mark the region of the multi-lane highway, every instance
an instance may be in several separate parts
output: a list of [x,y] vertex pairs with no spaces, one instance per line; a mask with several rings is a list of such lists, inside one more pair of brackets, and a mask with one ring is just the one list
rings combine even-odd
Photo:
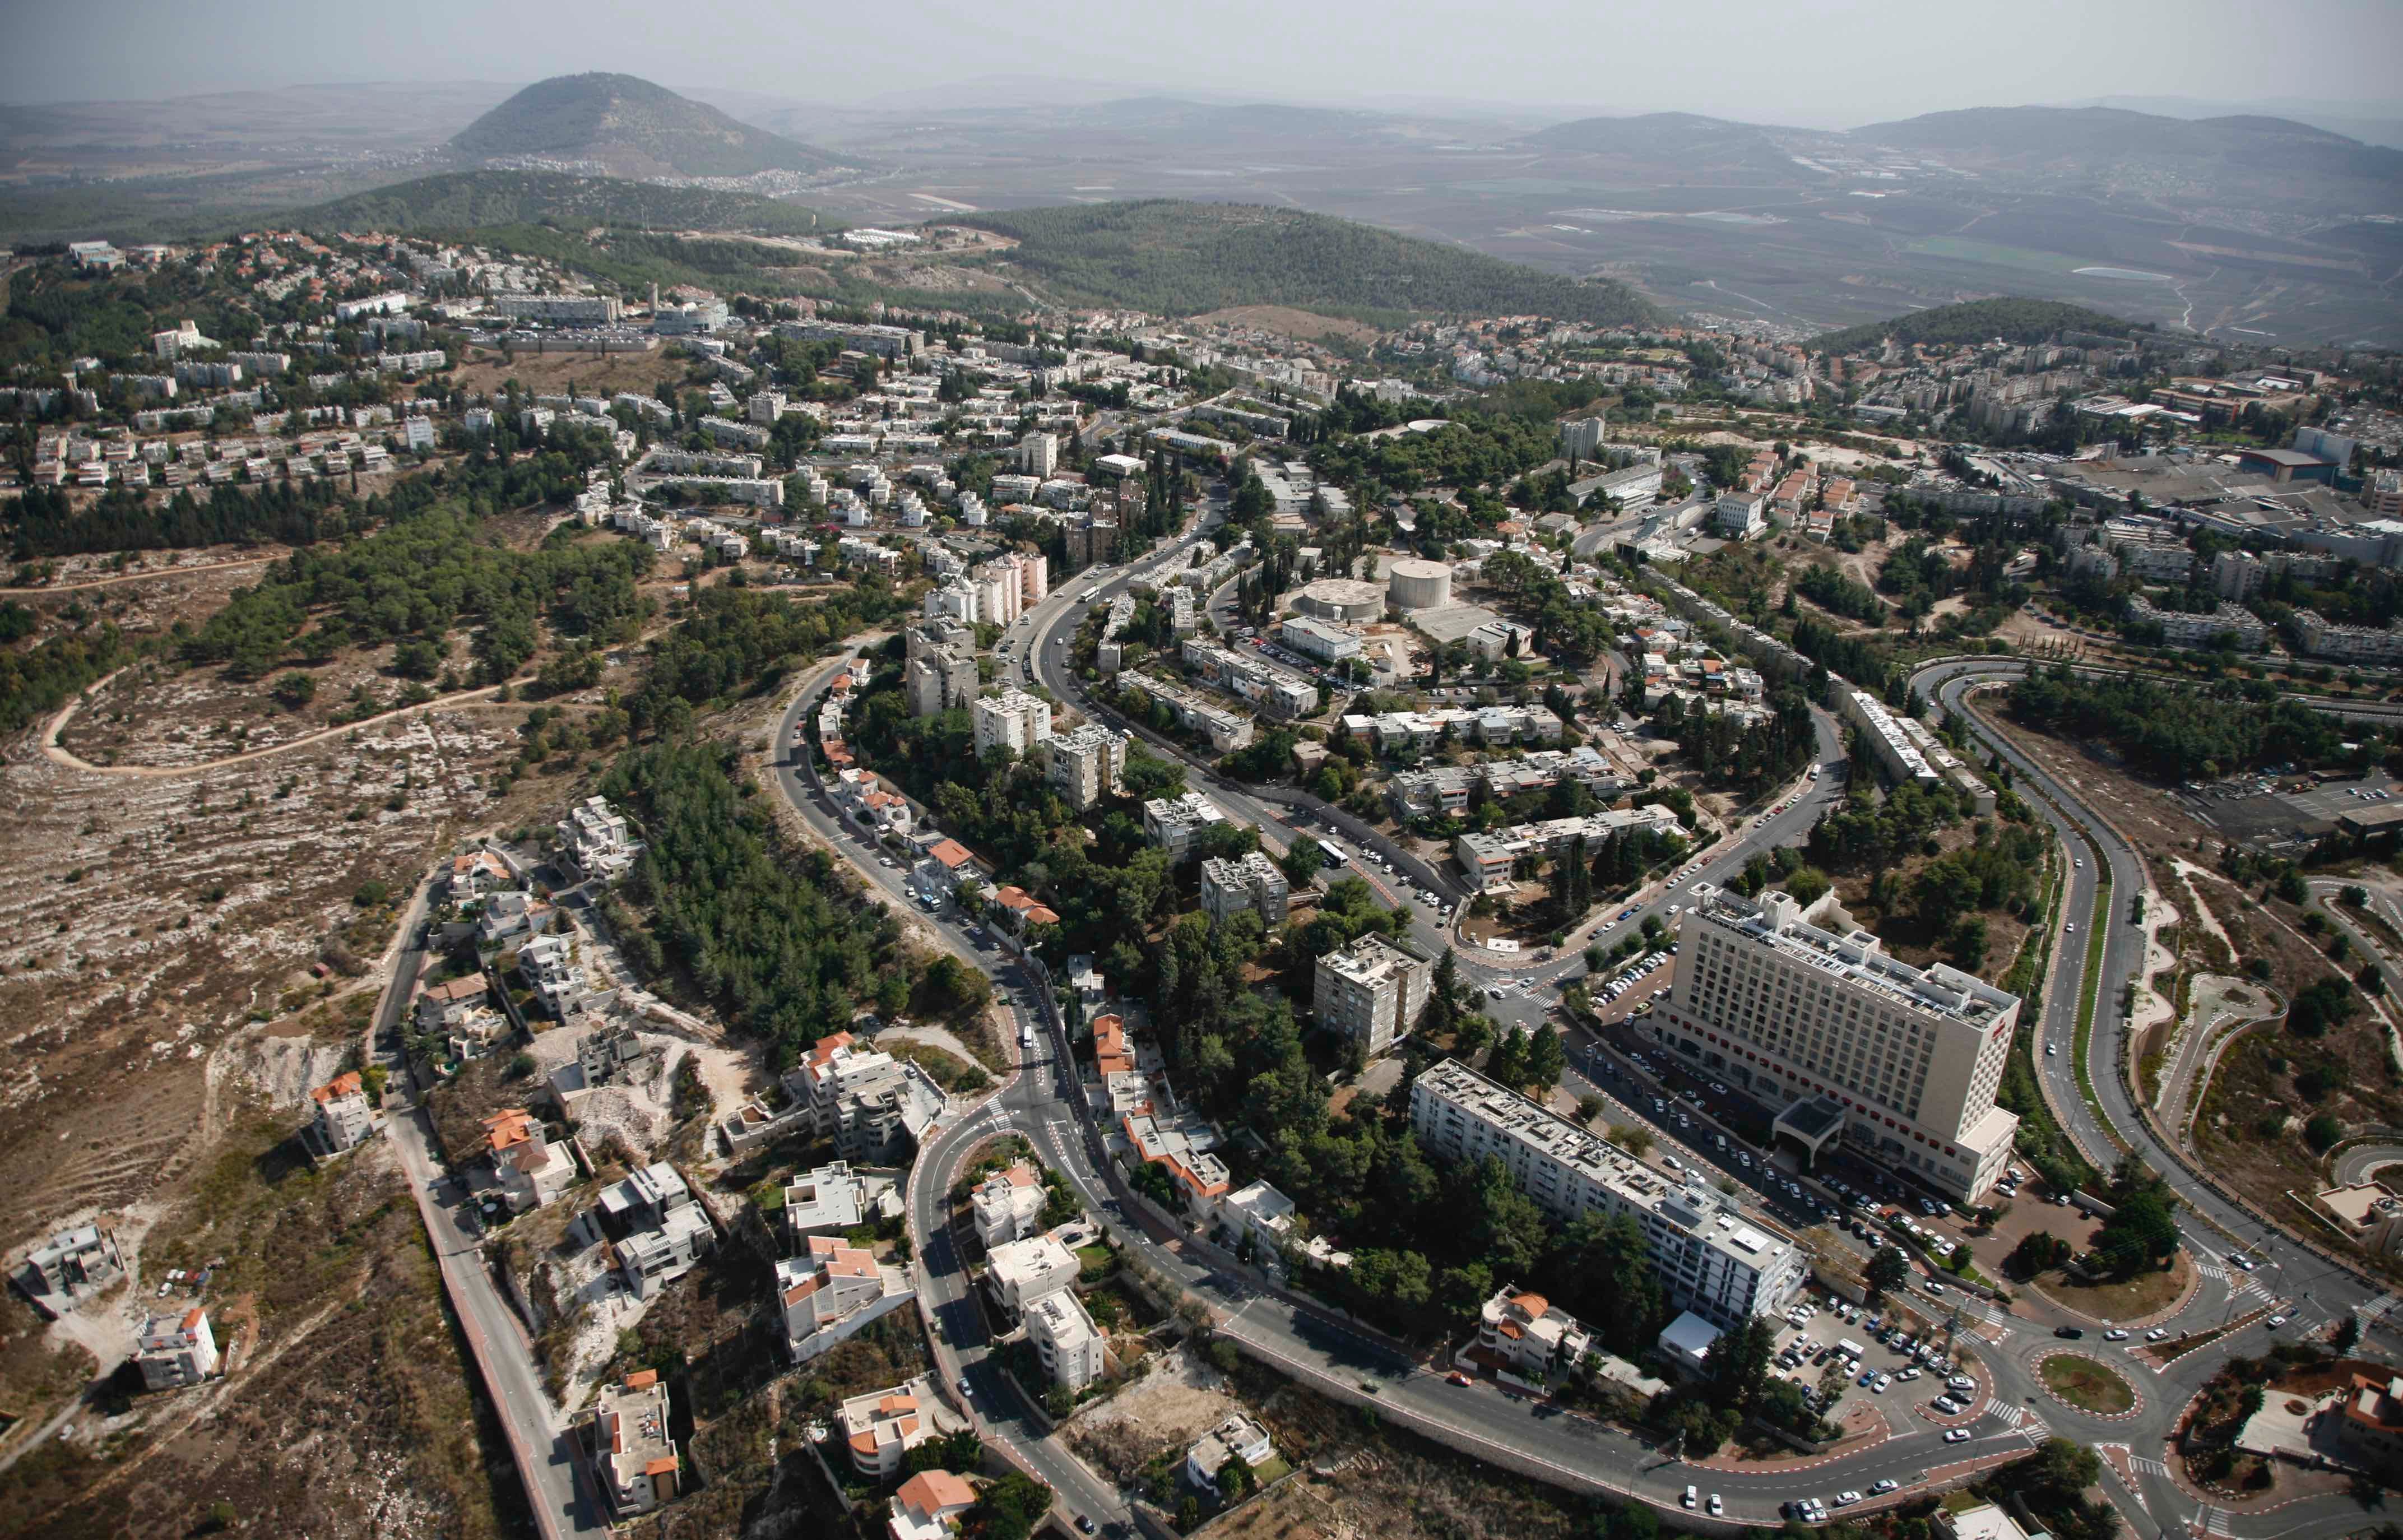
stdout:
[[[2153,1458],[2122,1511],[2184,1519],[2200,1508],[2169,1477],[2157,1453],[2184,1403],[2230,1353],[2259,1353],[2272,1341],[2327,1327],[2338,1315],[2356,1312],[2390,1353],[2396,1346],[2387,1322],[2396,1296],[2275,1229],[2209,1182],[2141,1116],[2120,1070],[2126,989],[2137,977],[2148,936],[2135,918],[2134,897],[2148,891],[2146,870],[2136,853],[2084,798],[1980,723],[1964,703],[1972,690],[2019,677],[2026,665],[2012,659],[1980,659],[1933,662],[1913,674],[1912,687],[1962,721],[2012,770],[2019,788],[2061,837],[2073,860],[2060,924],[2077,928],[2060,936],[2038,1029],[2040,1044],[2059,1050],[2035,1059],[2049,1098],[2078,1143],[2101,1164],[2132,1148],[2165,1178],[2182,1201],[2181,1227],[2204,1279],[2175,1325],[2200,1330],[2275,1302],[2290,1320],[2275,1333],[2258,1324],[2180,1359],[2146,1391],[2146,1408],[2107,1436]],[[2359,1527],[2360,1507],[2348,1500],[2320,1499],[2286,1505],[2257,1526],[2246,1513],[2217,1510],[2211,1519],[2221,1534],[2335,1534]],[[2075,1036],[2094,923],[2104,927],[2082,1085],[2077,1075]],[[2108,908],[2097,916],[2094,903],[2107,875]]]

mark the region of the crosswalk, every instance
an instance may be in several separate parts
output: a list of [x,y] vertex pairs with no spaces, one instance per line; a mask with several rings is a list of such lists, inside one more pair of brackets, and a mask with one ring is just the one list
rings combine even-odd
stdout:
[[2205,1505],[2190,1523],[2197,1533],[2233,1537],[2234,1532],[2232,1517],[2228,1510],[2210,1505]]
[[2019,1428],[2035,1415],[2019,1404],[2006,1401],[1999,1397],[1991,1397],[1979,1408],[1979,1415],[1994,1417],[2009,1428]]
[[2154,1458],[2132,1455],[2129,1460],[2132,1469],[2140,1474],[2166,1478],[2171,1474],[2164,1462]]
[[2390,1291],[2356,1307],[2354,1312],[2365,1326],[2379,1321],[2395,1309],[2398,1303],[2403,1303],[2403,1297]]

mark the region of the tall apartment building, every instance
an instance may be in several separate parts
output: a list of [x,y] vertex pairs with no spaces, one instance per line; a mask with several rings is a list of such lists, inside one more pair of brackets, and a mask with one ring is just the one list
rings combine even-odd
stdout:
[[1104,1341],[1074,1290],[1063,1288],[1032,1302],[1024,1316],[1026,1333],[1054,1384],[1071,1392],[1079,1391],[1108,1373],[1108,1358]]
[[906,632],[906,688],[913,717],[928,716],[948,709],[964,708],[975,700],[981,683],[976,661],[973,632],[965,624],[938,618],[912,627]]
[[1049,479],[1055,474],[1058,464],[1058,442],[1049,433],[1035,432],[1027,435],[1021,440],[1019,457],[1021,470],[1026,474],[1040,479]]
[[1361,1042],[1369,1055],[1377,1055],[1411,1031],[1427,1000],[1434,967],[1372,931],[1318,960],[1313,981],[1313,1009],[1321,1025]]
[[537,320],[555,324],[607,326],[616,324],[621,317],[620,301],[611,296],[558,296],[507,295],[494,297],[490,303],[494,312],[510,320]]
[[1013,687],[998,696],[976,700],[973,711],[974,743],[979,756],[995,747],[1006,747],[1021,756],[1052,736],[1051,708],[1046,701]]
[[1264,928],[1271,929],[1284,923],[1289,914],[1289,885],[1283,870],[1264,853],[1254,850],[1238,858],[1212,857],[1202,863],[1200,892],[1202,909],[1216,920],[1246,909],[1258,915]]
[[1212,825],[1225,822],[1225,814],[1199,791],[1189,791],[1178,797],[1149,799],[1144,803],[1144,829],[1148,841],[1166,850],[1174,863],[1181,863],[1194,852],[1204,832]]
[[[1753,901],[1703,883],[1680,924],[1676,981],[1666,1008],[1650,1017],[1650,1030],[1668,1048],[1776,1104],[1832,1103],[1841,1116],[1826,1119],[1828,1134],[1840,1125],[1852,1144],[1886,1163],[1908,1170],[1959,1200],[1973,1200],[1992,1185],[2007,1161],[2019,1119],[1993,1103],[2021,1006],[2017,997],[1945,964],[1922,969],[1888,956],[1875,936],[1857,930],[1840,934],[1811,923],[1834,909],[1831,898],[1806,909],[1786,894],[1771,891]],[[1813,1144],[1819,1136],[1787,1128]]]
[[1672,1308],[1689,1311],[1726,1328],[1780,1311],[1809,1273],[1809,1262],[1792,1243],[1728,1197],[1702,1186],[1698,1176],[1683,1186],[1600,1137],[1451,1059],[1428,1068],[1411,1084],[1411,1129],[1424,1148],[1450,1161],[1499,1158],[1519,1188],[1560,1224],[1591,1212],[1632,1217],[1646,1236],[1651,1259]]
[[1122,774],[1129,741],[1125,735],[1091,723],[1049,740],[1049,783],[1079,814],[1092,809],[1104,795],[1116,796],[1123,793]]

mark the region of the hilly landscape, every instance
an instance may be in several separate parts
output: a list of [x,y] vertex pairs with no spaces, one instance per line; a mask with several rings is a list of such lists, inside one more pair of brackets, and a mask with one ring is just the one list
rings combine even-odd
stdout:
[[452,152],[484,161],[539,160],[581,163],[620,176],[745,177],[767,172],[817,173],[842,164],[837,156],[739,121],[715,109],[630,75],[595,73],[554,77],[533,84],[485,113],[450,141]]
[[491,227],[552,223],[566,226],[791,235],[822,234],[840,228],[841,223],[799,204],[755,194],[672,187],[609,177],[490,170],[438,175],[385,187],[278,215],[278,220],[307,230],[456,231]]
[[1907,151],[1936,154],[1962,168],[2179,208],[2194,202],[2243,203],[2287,212],[2403,213],[2403,153],[2280,118],[2239,116],[2188,120],[2112,108],[2018,107],[1965,109],[1865,126],[1852,132],[1851,139]]
[[1658,309],[1626,284],[1611,280],[1584,281],[1326,215],[1245,205],[1153,200],[969,215],[956,221],[1016,238],[1008,264],[1047,297],[1061,302],[1119,305],[1172,315],[1189,315],[1238,305],[1280,305],[1327,313],[1384,319],[1418,314],[1496,315],[1530,312],[1603,325],[1658,320]]
[[1861,349],[1889,338],[1906,344],[1953,345],[1999,340],[2015,344],[2035,343],[2064,330],[2078,330],[2122,338],[2139,329],[2124,319],[2071,304],[2022,298],[2006,298],[1949,304],[1823,335],[1811,340],[1812,346],[1840,354]]

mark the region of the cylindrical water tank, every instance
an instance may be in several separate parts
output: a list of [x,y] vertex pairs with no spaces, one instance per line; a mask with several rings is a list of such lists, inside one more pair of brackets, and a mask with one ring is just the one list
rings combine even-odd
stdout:
[[1438,607],[1450,604],[1451,568],[1441,562],[1421,559],[1402,559],[1392,563],[1388,573],[1390,597],[1395,605],[1407,610]]

